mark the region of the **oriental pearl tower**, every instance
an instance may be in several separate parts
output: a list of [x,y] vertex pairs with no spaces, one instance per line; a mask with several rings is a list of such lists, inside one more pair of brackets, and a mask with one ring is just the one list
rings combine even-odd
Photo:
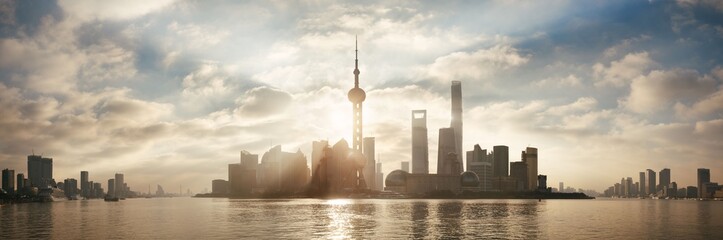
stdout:
[[354,87],[348,93],[348,98],[353,107],[353,146],[351,155],[349,157],[353,165],[355,170],[352,177],[356,177],[355,187],[361,189],[366,189],[366,184],[364,179],[363,170],[366,162],[366,158],[362,153],[362,104],[366,97],[365,91],[359,87],[359,76],[360,72],[358,68],[358,54],[357,41],[355,38],[355,68],[353,72],[354,76]]

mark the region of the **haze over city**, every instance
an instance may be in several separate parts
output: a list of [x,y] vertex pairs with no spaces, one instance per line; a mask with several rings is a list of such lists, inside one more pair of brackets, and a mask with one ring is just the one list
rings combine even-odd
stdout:
[[[367,95],[364,104],[364,137],[374,137],[384,174],[400,168],[401,161],[411,161],[411,110],[427,109],[429,156],[437,156],[438,128],[450,127],[450,81],[462,82],[465,152],[477,144],[490,150],[494,145],[509,145],[511,161],[519,161],[519,153],[528,146],[539,148],[539,172],[550,176],[548,182],[601,191],[622,177],[633,176],[646,169],[672,168],[672,178],[681,186],[696,185],[696,168],[710,168],[712,180],[720,182],[723,150],[723,67],[721,63],[723,32],[723,2],[682,0],[678,1],[555,1],[533,2],[507,1],[466,2],[438,5],[433,2],[254,2],[136,1],[114,2],[76,1],[0,1],[0,135],[0,167],[26,170],[26,157],[33,153],[53,157],[55,177],[76,177],[81,169],[91,171],[91,178],[101,181],[123,171],[129,186],[162,185],[172,189],[181,184],[197,192],[210,187],[210,180],[226,178],[228,163],[238,162],[241,149],[261,155],[277,144],[290,153],[300,150],[309,158],[312,140],[351,141],[352,116],[347,94],[353,83],[354,41],[358,35],[360,81]],[[436,157],[430,158],[429,172],[436,172]]]

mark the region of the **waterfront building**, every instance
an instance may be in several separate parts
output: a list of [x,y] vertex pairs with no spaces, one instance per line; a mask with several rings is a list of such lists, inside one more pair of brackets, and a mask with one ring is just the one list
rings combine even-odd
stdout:
[[89,198],[90,189],[91,185],[90,187],[88,176],[88,171],[81,171],[80,174],[81,184],[80,182],[81,192],[81,197]]
[[564,192],[564,186],[563,182],[559,182],[559,192]]
[[646,172],[646,176],[647,180],[648,188],[646,192],[646,195],[655,195],[656,193],[656,172],[650,169],[647,169]]
[[124,174],[120,173],[116,173],[115,176],[115,196],[119,198],[125,198],[126,196],[126,185],[124,181]]
[[110,198],[116,197],[115,184],[115,179],[108,179],[108,187],[107,196],[112,197]]
[[224,195],[228,193],[228,181],[221,179],[214,179],[216,180],[212,180],[212,193],[215,194]]
[[493,161],[494,159],[493,165],[494,169],[493,173],[494,177],[507,177],[509,174],[509,164],[510,166],[509,157],[509,147],[503,145],[493,146]]
[[702,188],[703,188],[701,192],[700,198],[713,198],[715,192],[721,189],[717,182],[706,182],[702,184]]
[[[305,155],[299,150],[294,153],[282,151],[280,144],[273,147],[262,156],[258,180],[258,185],[263,188],[265,192],[277,192],[294,193],[302,190],[308,184],[310,171],[308,167]],[[249,185],[248,189],[250,190],[250,184],[244,183]]]
[[64,191],[66,195],[66,197],[71,198],[75,198],[78,193],[78,182],[76,179],[72,178],[69,178],[64,180]]
[[647,188],[645,172],[639,172],[639,187],[638,196],[641,197],[646,196]]
[[98,182],[94,182],[96,183],[93,183],[93,188],[94,194],[93,192],[94,197],[98,198],[102,197],[104,193],[103,189],[101,185],[102,184]]
[[528,172],[527,165],[525,162],[519,161],[521,162],[514,162],[510,163],[510,177],[516,181],[515,186],[516,184],[515,190],[518,191],[524,191],[529,189],[528,178]]
[[412,113],[412,173],[429,173],[429,160],[428,153],[429,155],[428,143],[427,128],[426,124],[427,120],[427,114],[426,110],[413,110]]
[[7,193],[12,194],[15,192],[15,181],[14,183],[15,177],[15,172],[16,171],[5,168],[7,169],[2,170],[2,189],[6,191]]
[[[455,153],[457,157],[456,161],[461,165],[463,161],[463,131],[462,100],[461,81],[452,81],[451,86],[451,122],[450,126],[454,131],[454,145],[456,150]],[[455,172],[454,174],[460,174],[461,170],[459,173]]]
[[364,137],[363,140],[363,154],[366,158],[366,163],[363,170],[365,178],[367,188],[374,189],[376,185],[376,177],[375,144],[375,137]]
[[319,140],[321,141],[313,141],[312,144],[312,148],[311,163],[312,161],[311,170],[311,174],[312,176],[316,174],[316,172],[319,167],[319,163],[323,155],[323,152],[326,147],[328,147],[328,141],[324,140]]
[[667,189],[669,187],[671,179],[671,173],[670,169],[666,168],[663,168],[659,173],[659,181],[658,186],[656,190],[660,191],[661,190]]
[[375,183],[375,190],[380,191],[382,191],[384,188],[384,175],[382,171],[382,165],[381,161],[380,161],[376,163]]
[[26,180],[23,173],[19,173],[17,174],[16,183],[17,187],[16,190],[19,191],[23,190],[26,186]]
[[537,189],[541,191],[546,191],[547,189],[547,176],[545,175],[538,175],[537,178]]
[[395,170],[388,174],[385,180],[385,190],[411,195],[422,196],[430,192],[437,191],[449,191],[455,193],[461,192],[462,176],[454,174],[413,174],[399,170]]
[[705,168],[698,168],[697,171],[697,189],[698,191],[697,196],[701,198],[704,196],[703,191],[704,190],[703,185],[706,183],[710,182],[710,170]]
[[698,198],[699,195],[698,194],[699,192],[697,187],[693,186],[689,186],[687,187],[686,188],[686,193],[685,197],[688,198]]
[[490,191],[494,188],[492,184],[493,174],[492,155],[488,155],[486,149],[481,149],[480,145],[475,143],[473,151],[466,151],[466,167],[467,171],[474,172],[478,178],[479,183],[479,187],[481,191]]
[[530,190],[537,189],[537,181],[536,181],[538,174],[538,152],[537,148],[527,147],[526,150],[522,152],[522,161],[526,163],[527,167],[528,175],[528,189]]
[[27,157],[28,169],[28,176],[29,182],[31,187],[46,188],[50,186],[55,185],[55,181],[53,179],[53,158],[44,158],[39,155],[30,155]]
[[[456,155],[455,137],[453,128],[440,128],[439,131],[438,154],[437,163],[437,174],[460,174],[461,170],[459,166],[461,165]],[[450,157],[450,153],[454,155],[453,157]]]

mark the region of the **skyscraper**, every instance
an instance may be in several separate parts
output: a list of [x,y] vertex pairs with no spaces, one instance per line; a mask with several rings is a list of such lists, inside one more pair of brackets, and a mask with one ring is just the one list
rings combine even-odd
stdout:
[[375,167],[376,169],[375,152],[375,137],[364,137],[363,140],[363,153],[366,158],[366,163],[364,167],[364,176],[369,176],[365,178],[368,189],[374,189],[376,180],[376,174]]
[[440,128],[439,131],[438,154],[437,163],[437,174],[460,174],[454,171],[455,165],[461,163],[456,160],[459,158],[450,159],[449,154],[456,154],[455,139],[455,134],[453,128]]
[[311,154],[312,162],[311,168],[312,174],[312,176],[315,175],[317,170],[318,170],[320,161],[323,156],[323,152],[324,150],[328,145],[328,141],[322,140],[320,141],[313,141],[312,144],[312,156]]
[[659,173],[659,183],[657,188],[656,191],[660,191],[668,188],[670,184],[671,177],[671,173],[670,169],[666,168],[663,168]]
[[410,165],[409,167],[410,163],[407,161],[402,161],[401,164],[401,170],[407,172],[411,171],[410,170]]
[[116,173],[115,176],[115,196],[119,198],[125,198],[126,196],[126,186],[124,180],[124,175],[120,173]]
[[656,193],[656,172],[650,169],[646,169],[646,174],[648,186],[646,193],[649,195],[651,194],[655,195]]
[[90,196],[90,186],[88,178],[88,171],[82,171],[80,172],[81,186],[81,197],[89,198]]
[[376,186],[375,190],[380,191],[382,191],[384,186],[383,178],[382,165],[381,161],[380,161],[376,163],[376,165],[375,182]]
[[564,192],[564,184],[563,182],[559,182],[559,192]]
[[39,155],[29,155],[27,159],[28,161],[28,176],[30,187],[46,188],[54,184],[53,175],[53,158],[44,158]]
[[365,91],[359,87],[359,76],[360,72],[358,68],[358,49],[355,47],[355,68],[353,72],[354,74],[354,87],[348,93],[348,100],[353,104],[353,132],[352,151],[357,154],[352,154],[353,158],[350,164],[356,164],[357,177],[356,186],[358,188],[366,188],[366,185],[362,169],[366,163],[366,160],[363,156],[362,146],[363,132],[362,126],[363,126],[362,104],[366,97]]
[[488,155],[486,149],[481,149],[480,145],[475,143],[473,151],[467,151],[466,167],[467,171],[474,172],[478,176],[480,184],[479,185],[481,191],[488,191],[492,190],[493,168],[491,159]]
[[15,172],[16,171],[5,168],[7,169],[2,170],[2,189],[11,194],[15,192],[15,182],[14,184],[15,176]]
[[457,156],[457,162],[462,164],[463,145],[463,125],[462,108],[462,104],[461,81],[452,81],[451,90],[451,126],[454,130],[454,134],[456,150],[455,152]]
[[710,182],[710,170],[705,168],[698,168],[697,171],[697,196],[698,198],[702,198],[704,196],[703,193],[704,184]]
[[515,180],[517,184],[516,189],[519,190],[528,190],[529,183],[528,177],[528,173],[527,166],[525,162],[514,162],[510,163],[510,177],[514,179]]
[[108,188],[107,193],[108,197],[113,198],[118,196],[116,196],[115,185],[115,179],[108,179]]
[[533,180],[538,176],[538,153],[537,148],[527,147],[526,150],[522,152],[522,161],[526,163],[527,167],[529,184],[528,189],[532,190],[533,189],[537,189],[537,181]]
[[509,149],[507,146],[499,145],[493,147],[493,151],[494,161],[493,163],[494,171],[493,173],[494,177],[507,177],[509,173]]
[[638,196],[643,197],[641,196],[646,196],[647,189],[646,184],[645,172],[639,172],[639,187]]
[[25,181],[24,174],[18,172],[16,182],[17,187],[16,189],[17,191],[21,191],[25,186]]
[[428,142],[427,130],[426,121],[426,110],[413,110],[412,113],[412,173],[427,174],[429,173]]

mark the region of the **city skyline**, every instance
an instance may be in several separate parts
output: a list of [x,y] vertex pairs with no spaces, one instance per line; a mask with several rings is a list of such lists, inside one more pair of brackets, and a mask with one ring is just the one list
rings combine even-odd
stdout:
[[[46,4],[4,3],[0,11],[0,110],[1,116],[0,167],[26,174],[26,158],[34,150],[53,159],[54,179],[78,178],[81,170],[91,171],[91,179],[122,172],[128,175],[128,185],[187,186],[200,193],[214,179],[225,179],[227,164],[238,162],[238,151],[262,153],[279,144],[289,153],[301,149],[312,167],[312,140],[351,141],[352,120],[347,99],[352,40],[358,35],[361,76],[368,98],[364,103],[364,137],[374,137],[376,154],[381,157],[385,175],[412,160],[410,111],[425,110],[429,173],[437,172],[438,129],[450,127],[450,82],[462,82],[463,147],[457,153],[469,152],[477,144],[489,151],[496,145],[509,146],[509,163],[521,161],[517,154],[531,146],[539,149],[537,173],[548,175],[548,187],[562,181],[571,186],[602,191],[621,177],[633,176],[641,170],[671,168],[678,186],[696,186],[696,168],[709,168],[712,182],[721,182],[723,143],[721,45],[721,19],[706,14],[723,12],[723,5],[702,1],[602,2],[590,7],[571,1],[517,4],[496,1],[460,6],[413,2],[398,6],[377,3],[364,5],[348,4],[245,3],[218,5],[176,1],[123,6],[86,5],[52,1]],[[530,14],[547,5],[551,11],[542,14]]]

